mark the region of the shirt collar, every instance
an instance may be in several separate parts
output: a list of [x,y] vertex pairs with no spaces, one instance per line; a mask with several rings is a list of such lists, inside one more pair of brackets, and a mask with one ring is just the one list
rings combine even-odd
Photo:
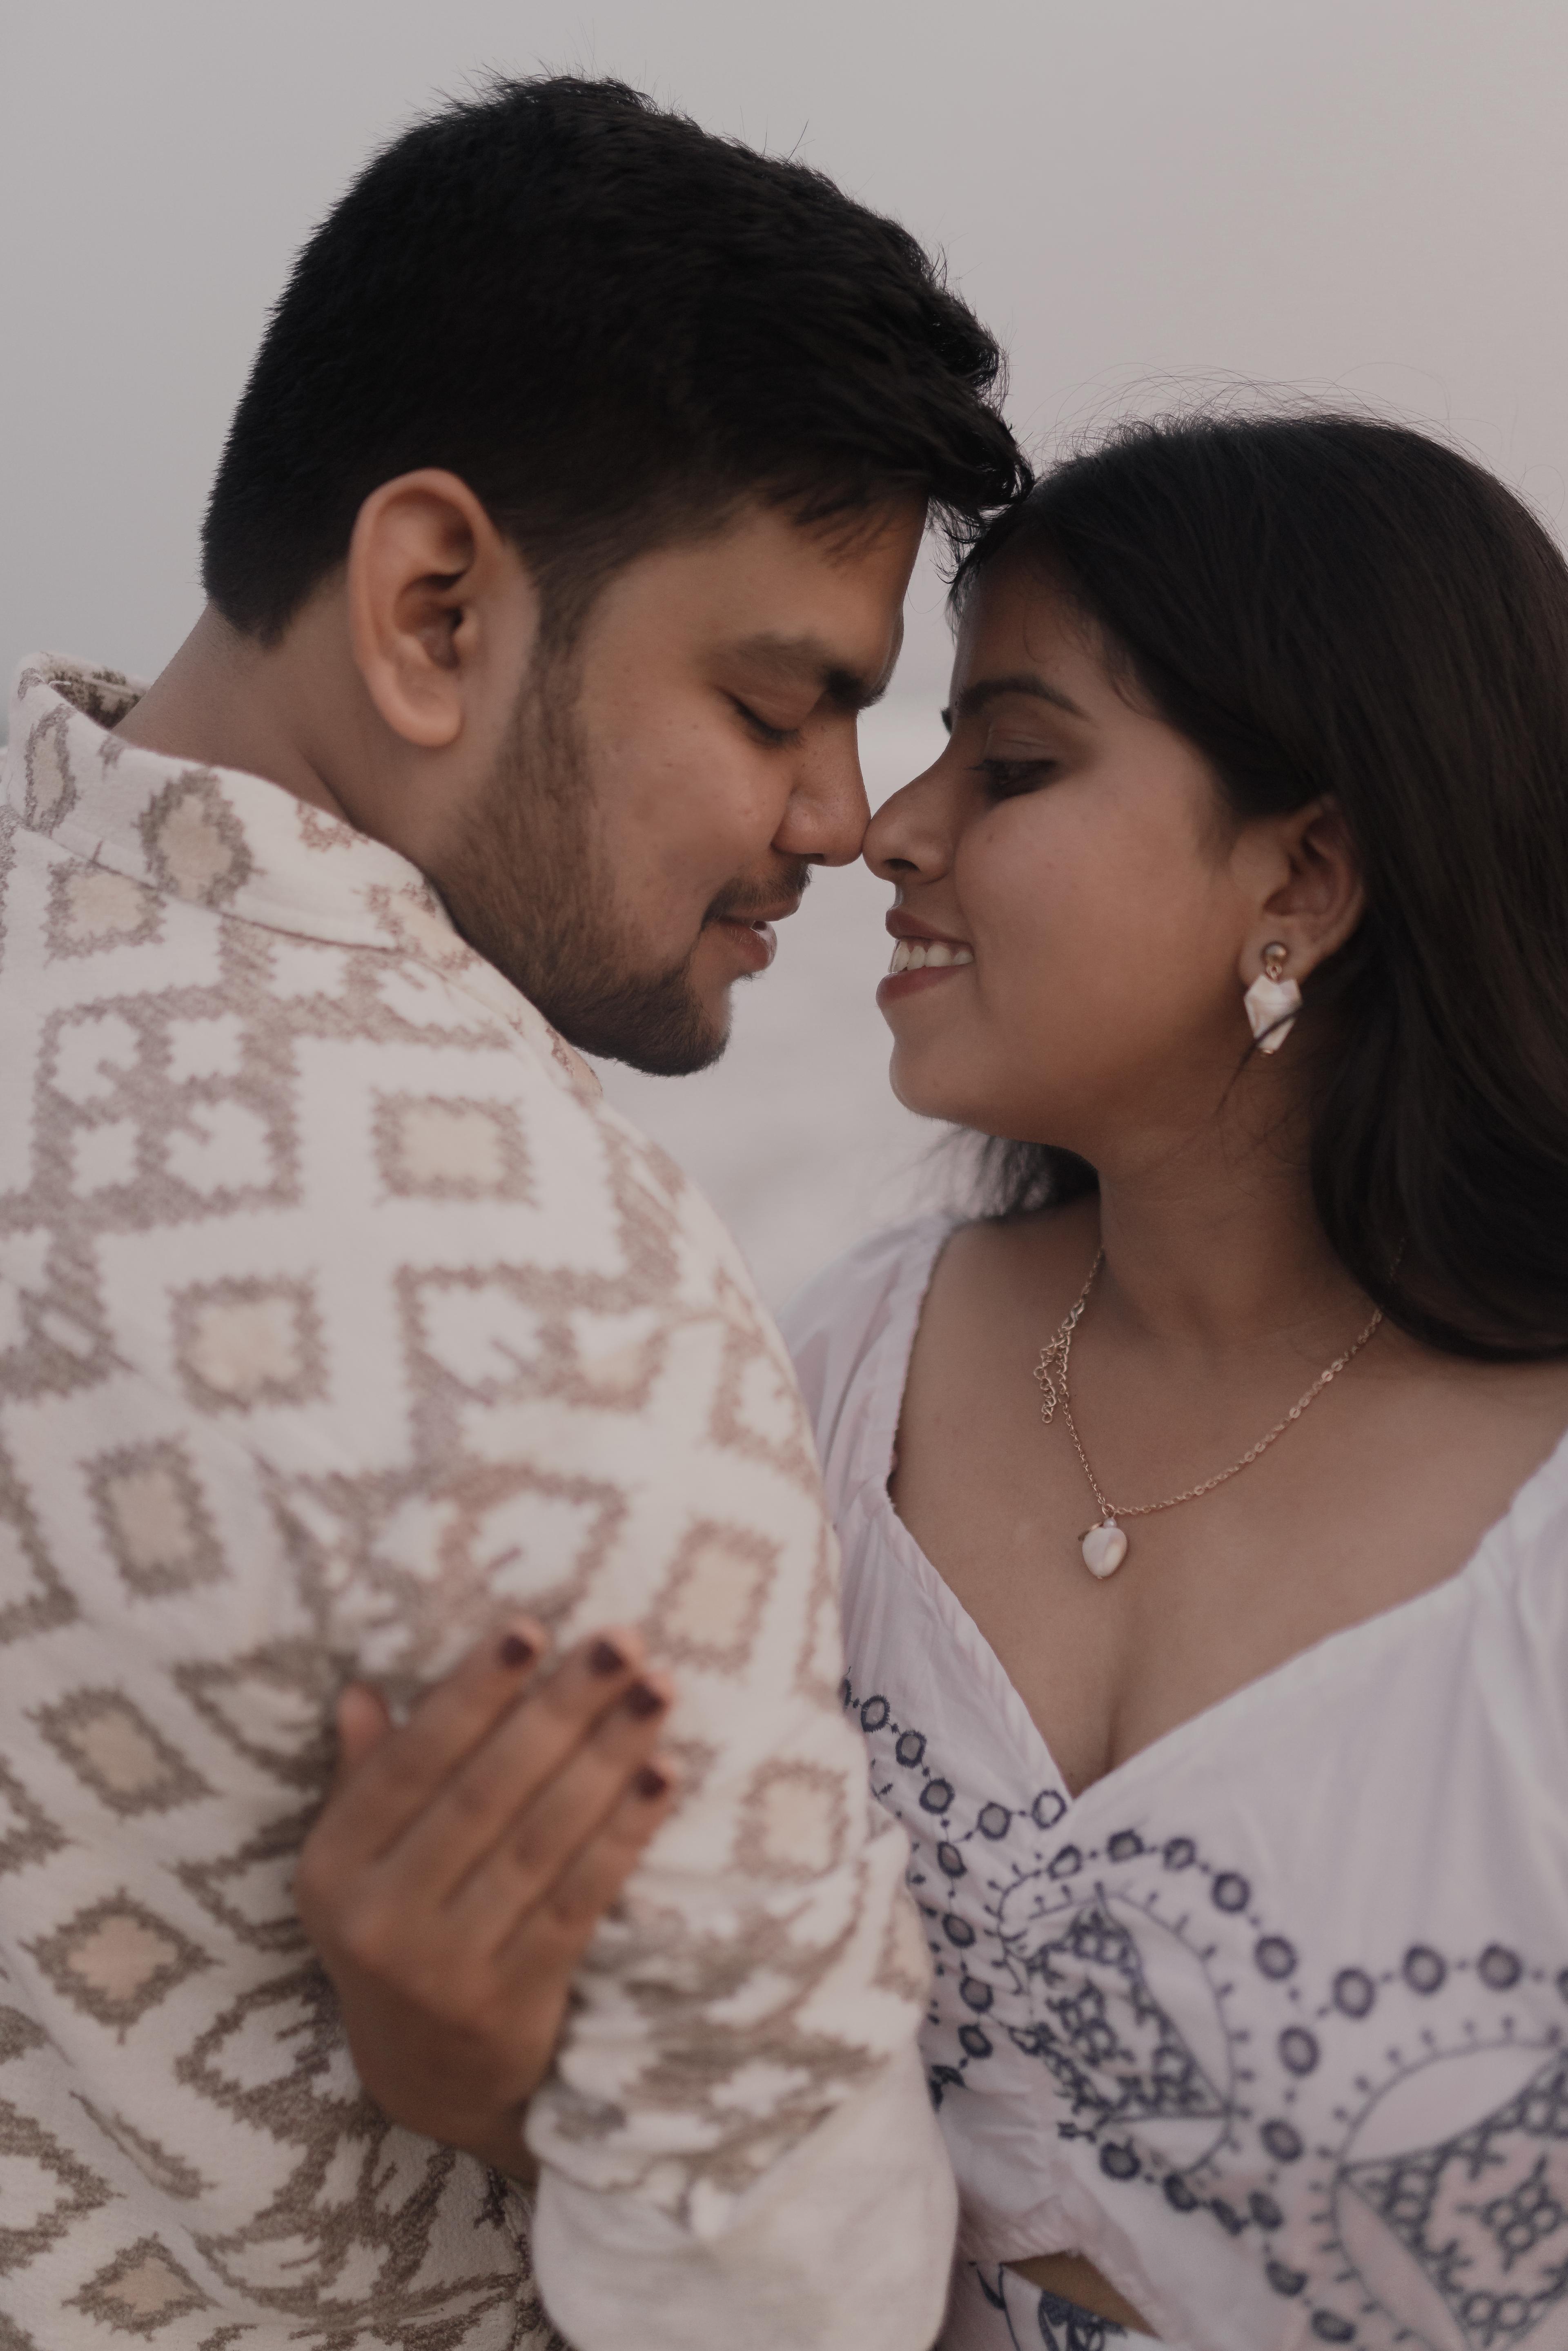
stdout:
[[148,890],[207,906],[227,917],[308,938],[398,955],[442,973],[455,987],[482,1002],[534,1046],[559,1081],[586,1100],[600,1097],[599,1080],[531,1002],[459,937],[432,884],[401,854],[261,777],[175,759],[125,741],[110,731],[133,706],[146,687],[117,672],[45,653],[24,662],[13,693],[4,799],[19,822],[95,866],[129,876]]

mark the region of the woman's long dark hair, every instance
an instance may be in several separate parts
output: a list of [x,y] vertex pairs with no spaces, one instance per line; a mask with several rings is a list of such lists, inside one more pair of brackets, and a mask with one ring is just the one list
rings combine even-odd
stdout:
[[[1301,1032],[1320,1074],[1312,1132],[1312,1180],[1318,1215],[1342,1262],[1394,1322],[1432,1346],[1464,1356],[1510,1360],[1568,1353],[1568,564],[1530,510],[1486,470],[1415,430],[1355,416],[1310,414],[1131,424],[1055,469],[993,523],[966,558],[953,590],[959,602],[1003,552],[1032,561],[1098,627],[1141,695],[1212,764],[1239,817],[1281,813],[1332,795],[1352,832],[1365,883],[1367,910],[1351,942],[1307,982]],[[1039,1144],[997,1144],[990,1147],[988,1206],[1003,1215],[1070,1196],[1095,1182],[1083,1161]]]

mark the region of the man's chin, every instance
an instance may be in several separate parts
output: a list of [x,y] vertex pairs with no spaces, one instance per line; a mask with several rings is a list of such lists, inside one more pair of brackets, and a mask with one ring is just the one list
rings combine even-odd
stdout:
[[695,1074],[719,1061],[729,1041],[731,1023],[729,991],[726,987],[716,1003],[706,1002],[692,990],[682,973],[678,987],[670,980],[637,987],[629,986],[593,1004],[553,1005],[546,999],[540,1007],[569,1042],[586,1053],[622,1063],[648,1074],[668,1076]]
[[639,1040],[581,1048],[604,1059],[618,1061],[646,1074],[671,1077],[695,1074],[716,1064],[724,1055],[729,1040],[727,1027],[723,1033],[706,1032],[674,1043],[651,1043]]

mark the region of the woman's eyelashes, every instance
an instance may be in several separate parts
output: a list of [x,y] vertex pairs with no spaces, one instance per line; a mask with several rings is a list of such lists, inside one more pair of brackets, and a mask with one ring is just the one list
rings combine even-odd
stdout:
[[989,756],[977,762],[975,772],[981,776],[989,797],[999,799],[1023,792],[1043,784],[1057,769],[1059,763],[1054,758],[1040,754],[1009,758],[999,756]]

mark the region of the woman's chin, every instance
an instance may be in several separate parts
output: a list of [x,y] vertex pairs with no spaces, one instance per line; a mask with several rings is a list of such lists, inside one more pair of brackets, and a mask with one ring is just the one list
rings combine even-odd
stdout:
[[889,1070],[890,1087],[898,1102],[916,1116],[950,1124],[990,1132],[984,1115],[984,1105],[976,1101],[972,1074],[940,1068],[936,1055],[909,1048],[895,1040]]
[[940,1109],[930,1107],[927,1099],[928,1089],[922,1085],[917,1056],[907,1055],[895,1041],[889,1067],[889,1084],[894,1096],[903,1107],[918,1116],[943,1118],[947,1114]]
[[998,1085],[993,1092],[977,1083],[974,1060],[963,1061],[956,1054],[919,1050],[895,1040],[889,1069],[890,1089],[902,1106],[916,1116],[969,1133],[981,1139],[1039,1141],[1042,1126],[1048,1133],[1058,1123],[1050,1114],[1050,1104],[1020,1096],[1018,1085]]

